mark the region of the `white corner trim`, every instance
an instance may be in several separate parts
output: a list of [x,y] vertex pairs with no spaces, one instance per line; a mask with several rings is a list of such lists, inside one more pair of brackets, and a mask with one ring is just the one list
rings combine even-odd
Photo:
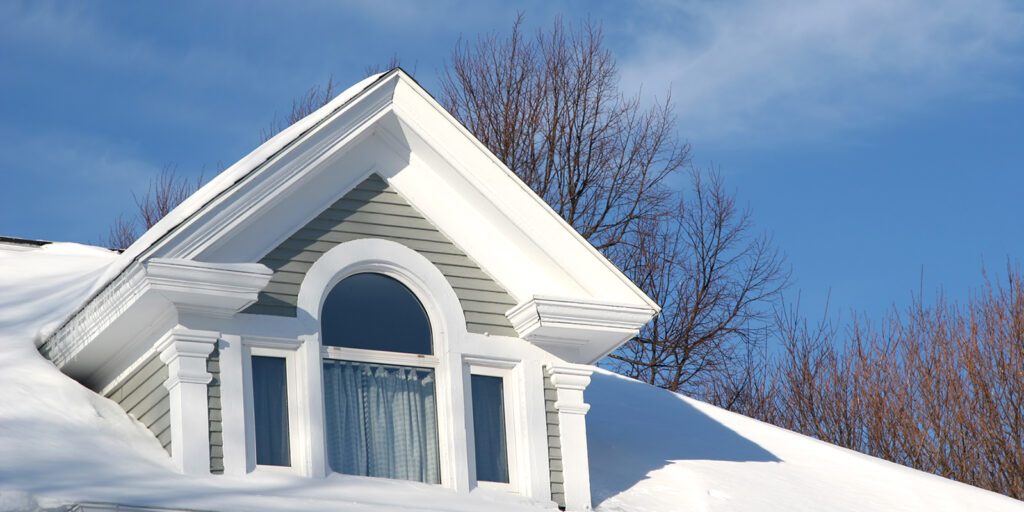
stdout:
[[544,369],[556,390],[556,401],[554,405],[558,415],[560,441],[562,452],[565,501],[567,510],[589,510],[591,506],[587,437],[585,417],[591,406],[584,402],[584,390],[589,384],[593,368],[588,366],[567,364],[547,364]]
[[546,296],[535,296],[511,309],[506,315],[521,337],[569,361],[587,363],[594,362],[635,335],[657,312],[649,307],[600,301],[572,299]]
[[207,370],[207,358],[216,346],[220,336],[219,332],[194,330],[178,327],[168,332],[156,345],[160,359],[168,366],[168,378],[163,385],[169,391],[170,411],[171,451],[172,459],[179,471],[191,475],[204,475],[209,473],[210,461],[207,386],[213,378]]

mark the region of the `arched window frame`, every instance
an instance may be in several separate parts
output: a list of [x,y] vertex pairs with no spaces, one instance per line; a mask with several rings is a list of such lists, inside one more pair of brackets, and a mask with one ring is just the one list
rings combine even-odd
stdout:
[[[442,273],[426,258],[404,245],[381,239],[360,239],[339,244],[320,257],[309,269],[300,287],[297,302],[297,315],[303,334],[299,357],[306,377],[305,385],[311,405],[308,416],[309,450],[305,455],[308,465],[304,473],[321,476],[331,473],[325,453],[322,361],[325,357],[363,362],[434,368],[436,380],[438,439],[441,485],[458,490],[468,490],[469,480],[465,454],[466,434],[460,426],[465,425],[464,386],[459,356],[466,337],[465,317],[457,297]],[[379,273],[395,279],[409,289],[421,303],[430,323],[434,355],[403,354],[395,352],[326,346],[322,343],[320,314],[327,295],[343,279],[358,273]]]

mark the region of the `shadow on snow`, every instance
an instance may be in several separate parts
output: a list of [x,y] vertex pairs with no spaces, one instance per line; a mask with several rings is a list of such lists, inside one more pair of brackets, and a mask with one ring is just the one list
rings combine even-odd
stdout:
[[587,415],[591,486],[594,506],[644,480],[650,472],[657,470],[676,460],[703,460],[745,462],[780,462],[777,457],[759,445],[743,437],[682,399],[679,395],[619,376],[598,371],[593,374],[591,383],[586,392],[587,401],[592,407]]

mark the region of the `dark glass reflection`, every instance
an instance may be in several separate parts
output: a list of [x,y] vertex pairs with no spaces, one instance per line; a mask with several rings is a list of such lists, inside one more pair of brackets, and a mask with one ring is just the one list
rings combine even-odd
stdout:
[[324,304],[321,316],[323,341],[324,345],[420,354],[432,354],[430,326],[426,313],[420,302],[408,288],[393,278],[376,273],[363,273],[351,276],[339,282],[329,294]]
[[484,481],[509,483],[502,383],[501,377],[471,375],[471,384],[475,447],[476,473],[477,481]]
[[257,465],[290,466],[290,454],[286,367],[284,358],[253,356],[252,361],[254,410]]

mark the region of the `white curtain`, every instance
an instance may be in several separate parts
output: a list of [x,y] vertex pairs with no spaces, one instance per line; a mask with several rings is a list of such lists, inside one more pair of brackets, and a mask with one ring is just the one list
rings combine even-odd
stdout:
[[328,459],[333,470],[340,473],[440,483],[434,377],[433,369],[359,363],[324,359],[324,393],[326,413],[325,421]]

